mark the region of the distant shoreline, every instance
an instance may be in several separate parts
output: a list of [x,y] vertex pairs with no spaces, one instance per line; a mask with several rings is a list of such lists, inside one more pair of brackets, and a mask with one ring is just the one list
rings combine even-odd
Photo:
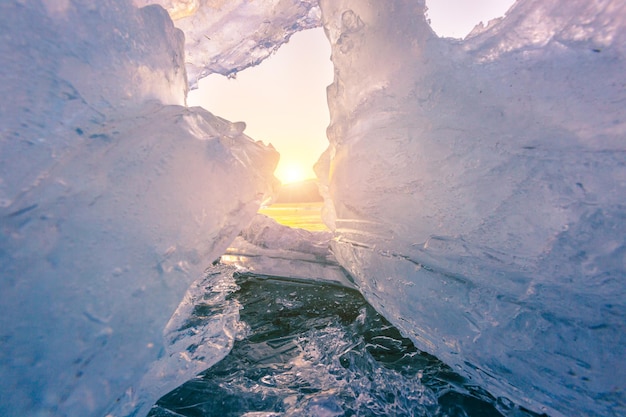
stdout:
[[310,179],[302,181],[288,184],[283,184],[278,192],[278,196],[274,202],[275,203],[302,203],[323,202],[323,198],[320,195],[316,179]]
[[321,218],[321,211],[323,206],[323,202],[303,202],[299,203],[277,203],[268,207],[260,209],[258,212],[273,219],[280,224],[294,228],[298,228],[310,231],[329,231],[328,227],[324,224]]

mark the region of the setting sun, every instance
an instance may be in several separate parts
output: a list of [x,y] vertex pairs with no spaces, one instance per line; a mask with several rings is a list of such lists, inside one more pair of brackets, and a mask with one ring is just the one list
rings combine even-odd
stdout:
[[282,165],[280,163],[275,172],[275,176],[284,184],[287,184],[301,181],[307,179],[306,171],[301,164],[293,163]]
[[321,27],[296,33],[274,54],[260,65],[249,68],[238,73],[236,78],[228,78],[218,74],[213,74],[201,80],[198,89],[191,91],[186,99],[189,106],[203,106],[213,113],[232,121],[246,121],[245,135],[271,145],[280,153],[281,159],[274,175],[284,184],[316,177],[312,167],[328,146],[326,128],[330,122],[326,91],[326,87],[333,82],[334,71],[330,59],[330,44]]

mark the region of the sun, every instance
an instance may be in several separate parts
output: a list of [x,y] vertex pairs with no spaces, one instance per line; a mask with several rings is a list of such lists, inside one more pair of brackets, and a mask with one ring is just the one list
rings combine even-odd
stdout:
[[301,181],[306,179],[305,169],[301,165],[292,163],[278,168],[275,173],[275,175],[283,184],[287,184]]

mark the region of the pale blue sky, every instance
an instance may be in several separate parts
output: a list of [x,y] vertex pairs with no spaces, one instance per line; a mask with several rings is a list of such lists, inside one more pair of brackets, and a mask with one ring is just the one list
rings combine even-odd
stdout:
[[[321,28],[297,33],[271,57],[258,66],[240,72],[234,80],[218,75],[212,75],[200,81],[198,89],[189,93],[188,102],[190,106],[201,106],[215,114],[234,122],[245,121],[247,125],[246,134],[256,140],[271,144],[281,153],[281,159],[275,175],[284,182],[314,177],[312,167],[328,144],[325,132],[329,122],[329,117],[326,98],[326,87],[332,83],[333,71],[330,59],[330,47]],[[441,36],[463,38],[480,20],[486,24],[490,19],[503,15],[514,0],[427,0],[428,17],[435,32]]]

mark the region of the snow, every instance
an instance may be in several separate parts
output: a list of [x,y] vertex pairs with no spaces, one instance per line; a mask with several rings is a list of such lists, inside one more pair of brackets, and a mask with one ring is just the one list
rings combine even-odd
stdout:
[[[323,24],[332,47],[335,80],[327,91],[331,115],[330,144],[317,166],[326,200],[325,220],[335,233],[331,244],[337,261],[352,274],[353,285],[333,263],[330,271],[299,269],[309,258],[270,261],[257,268],[289,271],[357,286],[368,300],[421,349],[432,353],[496,397],[553,416],[626,414],[626,284],[626,204],[625,113],[626,4],[621,1],[519,0],[503,19],[475,29],[464,41],[437,38],[424,19],[424,2],[406,0],[384,5],[361,0],[241,2],[179,0],[163,1],[175,22],[157,5],[139,9],[123,0],[46,0],[39,2],[7,1],[0,3],[0,243],[0,374],[0,415],[132,415],[197,366],[154,361],[159,358],[177,358],[176,316],[166,325],[189,286],[251,221],[261,202],[273,192],[277,152],[245,136],[245,123],[231,123],[202,109],[184,107],[187,88],[212,71],[228,75],[260,62],[296,31]],[[312,261],[329,236],[277,236],[257,217],[232,261],[253,263],[260,244],[276,260],[291,250],[281,245],[306,240]],[[232,341],[214,328],[216,350],[207,351],[206,364],[217,362]],[[179,315],[193,302],[193,287],[179,308]],[[150,385],[146,375],[163,375],[163,384]],[[228,331],[234,322],[230,318],[217,326]]]

